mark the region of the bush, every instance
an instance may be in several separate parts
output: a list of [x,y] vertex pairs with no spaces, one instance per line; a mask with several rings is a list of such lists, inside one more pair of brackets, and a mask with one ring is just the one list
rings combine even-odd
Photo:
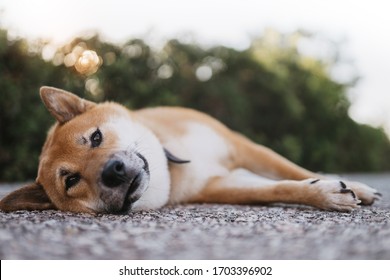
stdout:
[[[206,112],[258,142],[270,147],[297,163],[315,171],[331,172],[376,171],[389,170],[390,147],[388,138],[382,130],[355,123],[348,115],[349,104],[346,93],[348,86],[334,81],[329,77],[327,70],[329,66],[320,61],[300,55],[294,45],[274,45],[271,50],[266,43],[266,38],[260,38],[247,50],[239,51],[221,46],[207,49],[173,40],[169,41],[162,50],[154,50],[141,40],[131,40],[122,46],[102,42],[98,36],[85,40],[79,38],[58,50],[52,62],[43,61],[40,53],[45,44],[34,44],[35,52],[31,51],[31,44],[23,40],[9,41],[6,30],[0,30],[0,170],[0,181],[11,181],[35,178],[39,154],[48,128],[53,121],[39,99],[38,90],[41,85],[50,85],[72,91],[95,101],[110,100],[121,102],[131,108],[162,105],[191,107]],[[103,63],[96,73],[88,75],[79,75],[72,65],[63,65],[64,57],[80,48],[96,50]]]

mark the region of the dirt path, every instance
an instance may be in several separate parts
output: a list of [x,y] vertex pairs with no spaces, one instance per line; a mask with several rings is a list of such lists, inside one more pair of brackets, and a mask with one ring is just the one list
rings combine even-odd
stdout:
[[[207,205],[206,204],[184,205],[165,207],[157,211],[138,212],[127,215],[105,215],[93,216],[82,214],[63,213],[58,211],[0,213],[0,259],[7,259],[390,259],[390,173],[381,175],[351,175],[347,176],[374,185],[383,195],[383,199],[371,207],[365,207],[352,213],[343,213],[320,211],[309,207],[277,205],[271,207],[257,206]],[[0,197],[16,187],[13,185],[0,185]]]

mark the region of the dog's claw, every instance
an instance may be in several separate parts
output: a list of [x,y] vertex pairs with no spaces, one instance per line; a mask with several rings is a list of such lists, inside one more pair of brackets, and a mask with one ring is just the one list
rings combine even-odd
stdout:
[[351,193],[351,195],[352,195],[354,199],[356,199],[356,195],[351,189],[347,189],[343,187],[340,191],[342,193]]

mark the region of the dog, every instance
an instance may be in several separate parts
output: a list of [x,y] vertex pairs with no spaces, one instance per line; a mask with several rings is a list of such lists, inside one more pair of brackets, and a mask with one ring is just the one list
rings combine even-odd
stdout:
[[57,121],[49,131],[40,156],[37,178],[34,182],[9,194],[0,201],[0,210],[5,211],[54,209],[73,212],[100,213],[126,213],[130,211],[155,209],[168,204],[187,203],[263,204],[278,203],[289,203],[307,205],[326,210],[351,211],[363,205],[370,205],[381,196],[376,190],[362,183],[330,179],[302,168],[266,147],[255,143],[238,133],[231,130],[215,119],[203,113],[190,109],[171,107],[148,108],[132,111],[117,103],[107,102],[98,104],[81,98],[72,93],[52,87],[41,87],[40,92],[41,100]]

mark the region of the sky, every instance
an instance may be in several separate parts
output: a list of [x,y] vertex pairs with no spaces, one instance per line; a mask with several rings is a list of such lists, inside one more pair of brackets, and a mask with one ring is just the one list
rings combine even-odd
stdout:
[[357,75],[361,79],[348,93],[352,104],[349,115],[358,122],[384,127],[390,136],[390,92],[388,84],[390,77],[390,1],[386,0],[266,0],[138,0],[112,0],[108,1],[88,0],[0,0],[0,27],[7,28],[12,36],[18,36],[30,39],[45,38],[59,45],[69,42],[73,37],[84,34],[98,32],[107,40],[120,43],[132,38],[144,37],[149,44],[157,44],[171,38],[195,41],[205,46],[224,45],[240,49],[246,49],[254,37],[259,36],[269,27],[284,33],[294,32],[299,29],[308,31],[318,37],[321,42],[306,49],[308,53],[321,57],[329,49],[321,47],[325,41],[339,45],[341,62],[332,73],[333,78],[341,81]]

